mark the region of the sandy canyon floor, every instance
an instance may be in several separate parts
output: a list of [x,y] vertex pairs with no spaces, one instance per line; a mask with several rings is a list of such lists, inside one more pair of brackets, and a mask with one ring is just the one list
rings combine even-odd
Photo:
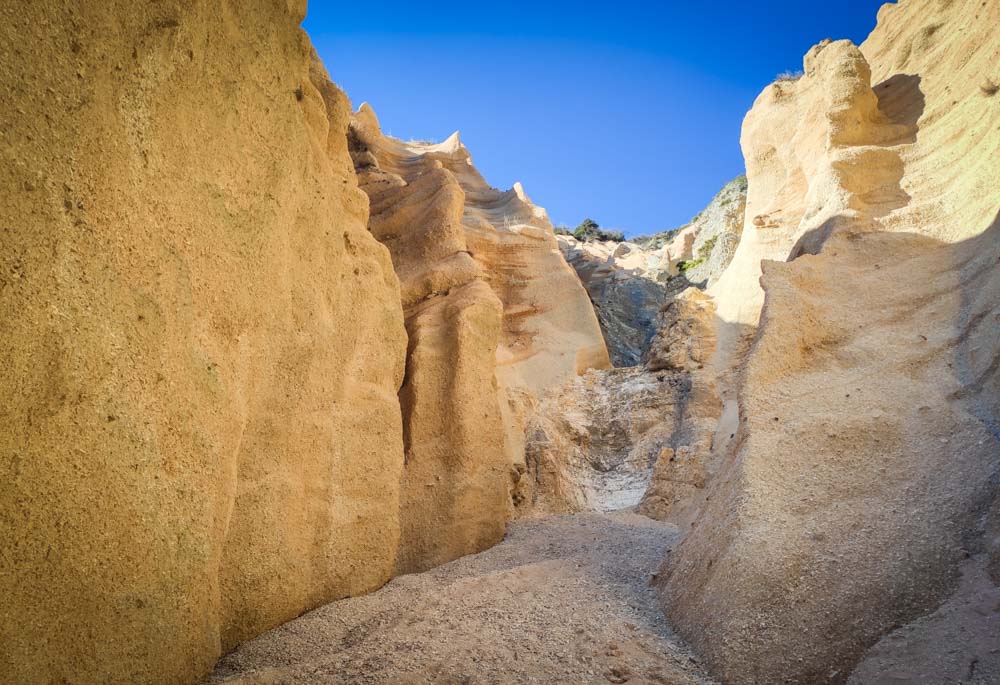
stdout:
[[[368,684],[438,684],[471,685],[545,683],[610,683],[687,685],[713,682],[694,654],[672,632],[659,609],[650,580],[669,549],[679,543],[681,535],[675,527],[624,511],[609,514],[587,513],[512,522],[504,542],[482,553],[468,556],[423,573],[398,577],[375,593],[331,603],[245,643],[221,660],[205,685]],[[853,685],[894,685],[944,682],[977,685],[1000,682],[1000,589],[988,580],[984,558],[974,554],[963,567],[959,591],[933,613],[891,632],[870,650],[849,681]]]
[[465,557],[427,572],[399,577],[375,593],[331,603],[250,641],[222,659],[207,683],[233,685],[275,685],[289,683],[442,683],[470,685],[497,683],[579,683],[682,684],[711,682],[691,652],[673,635],[658,607],[650,579],[669,549],[680,539],[676,528],[634,514],[618,512],[551,517],[513,523],[504,542],[482,553]]

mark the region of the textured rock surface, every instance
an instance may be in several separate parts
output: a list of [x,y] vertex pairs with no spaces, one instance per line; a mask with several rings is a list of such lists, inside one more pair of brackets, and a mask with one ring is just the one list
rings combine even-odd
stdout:
[[656,316],[666,296],[667,275],[655,266],[660,257],[629,242],[594,241],[590,242],[579,241],[575,237],[559,234],[556,238],[563,255],[576,272],[593,303],[612,362],[617,367],[632,367],[641,364],[644,351],[655,331]]
[[665,372],[651,373],[640,367],[589,372],[552,393],[541,402],[528,424],[526,456],[528,471],[533,487],[528,496],[534,512],[610,511],[637,505],[648,486],[653,464],[668,446],[675,431],[681,399],[686,391],[683,374]]
[[748,186],[747,176],[742,175],[725,184],[708,205],[689,223],[677,229],[635,238],[634,242],[646,251],[661,256],[658,261],[671,277],[682,270],[689,283],[703,287],[714,283],[726,268],[732,258],[742,233]]
[[545,398],[532,418],[527,431],[527,467],[534,488],[530,495],[535,511],[605,511],[636,506],[643,515],[688,526],[705,500],[708,477],[717,469],[720,450],[712,447],[726,444],[732,438],[720,432],[735,430],[736,416],[723,417],[723,408],[714,379],[704,368],[715,349],[714,306],[710,298],[697,288],[689,288],[666,304],[659,316],[658,329],[644,366],[591,372],[566,384]]
[[748,184],[746,175],[735,179],[724,186],[704,211],[690,223],[696,232],[689,260],[684,271],[685,276],[690,283],[705,287],[715,283],[732,260],[741,237],[745,215]]
[[[983,542],[979,530],[994,494],[999,455],[1000,259],[995,189],[1000,179],[1000,111],[978,85],[1000,58],[1000,47],[989,29],[1000,21],[996,3],[908,1],[882,7],[877,28],[860,50],[845,41],[821,44],[807,54],[803,78],[774,84],[761,95],[745,122],[742,141],[750,183],[745,231],[731,266],[714,286],[718,346],[711,362],[721,378],[742,363],[744,372],[719,390],[723,402],[738,400],[741,421],[697,525],[666,562],[662,598],[672,620],[726,682],[844,681],[867,648],[892,628],[934,610],[957,586],[960,560]],[[743,355],[746,333],[760,322],[750,355]]]
[[[442,143],[405,142],[381,134],[374,111],[364,104],[353,118],[355,129],[378,162],[379,151],[390,149],[404,164],[436,169],[435,174],[449,177],[448,193],[463,193],[461,222],[467,247],[465,257],[470,257],[503,304],[503,333],[498,354],[498,373],[511,385],[529,389],[535,397],[590,368],[604,368],[610,364],[593,308],[574,274],[559,251],[545,210],[533,204],[519,184],[509,191],[500,191],[489,185],[472,164],[471,157],[456,132]],[[440,181],[424,178],[424,192],[438,192]],[[415,262],[422,265],[435,262],[425,255]],[[422,225],[424,217],[414,217],[412,223]]]
[[637,366],[643,362],[646,349],[657,329],[657,316],[664,303],[691,284],[703,287],[714,282],[727,266],[735,251],[742,229],[747,186],[746,178],[742,176],[725,185],[706,208],[691,223],[677,230],[624,242],[600,241],[581,241],[566,235],[557,235],[560,248],[579,276],[593,303],[613,362],[617,366]]
[[852,685],[876,685],[883,683],[964,683],[984,685],[1000,682],[1000,652],[997,648],[997,639],[1000,633],[1000,586],[986,572],[984,559],[974,557],[961,563],[959,586],[955,593],[933,612],[889,632],[870,649],[852,673],[848,682]]
[[707,480],[718,470],[720,458],[729,442],[734,439],[738,418],[731,403],[726,410],[719,393],[718,382],[709,363],[716,350],[715,306],[711,298],[696,288],[689,288],[668,303],[660,314],[658,331],[651,344],[646,365],[651,372],[668,372],[680,375],[683,379],[684,391],[670,444],[671,450],[662,452],[655,465],[649,487],[643,497],[638,511],[653,518],[689,525],[705,501]]
[[506,455],[495,372],[497,351],[501,338],[502,303],[485,282],[482,267],[470,255],[462,222],[466,196],[454,174],[444,168],[433,154],[425,155],[402,142],[382,135],[373,111],[364,106],[353,119],[349,141],[360,185],[371,200],[369,230],[389,249],[399,277],[409,340],[405,382],[400,394],[404,425],[405,461],[400,518],[402,534],[396,565],[398,574],[421,571],[466,554],[480,551],[502,539],[510,510],[511,466]]
[[398,486],[403,456],[397,389],[402,381],[405,339],[397,282],[387,251],[365,230],[367,198],[357,188],[346,147],[349,106],[319,72],[310,77],[310,45],[298,26],[305,3],[259,3],[250,11],[206,5],[41,2],[5,4],[0,30],[0,120],[3,124],[0,188],[0,479],[0,672],[6,682],[184,683],[209,670],[221,651],[324,602],[377,587],[391,576],[398,535]]
[[[402,141],[383,134],[372,108],[363,104],[353,118],[351,135],[354,160],[364,189],[372,198],[372,232],[389,247],[401,279],[404,307],[426,318],[428,309],[445,305],[465,283],[474,283],[478,300],[495,302],[500,322],[486,327],[473,320],[454,340],[442,335],[423,344],[438,351],[438,379],[465,373],[467,397],[455,398],[447,411],[416,416],[407,409],[415,395],[403,394],[404,415],[413,416],[410,434],[422,421],[436,424],[422,429],[429,440],[408,442],[408,452],[431,448],[431,442],[459,420],[467,425],[432,449],[420,462],[440,465],[420,475],[406,495],[421,512],[420,520],[447,519],[466,532],[454,539],[422,524],[428,549],[436,546],[442,553],[423,556],[426,561],[400,566],[410,571],[485,547],[502,536],[504,516],[496,492],[509,504],[510,480],[524,472],[524,425],[534,404],[550,390],[592,368],[607,368],[610,364],[600,328],[586,293],[556,246],[552,229],[544,210],[532,204],[519,185],[506,193],[490,187],[471,163],[471,157],[456,133],[441,144]],[[453,461],[457,453],[467,455],[458,460],[481,474],[474,479],[452,476],[431,486],[427,478]],[[460,354],[471,338],[475,339],[477,364],[449,365],[449,355]],[[486,359],[486,330],[490,331],[495,359]],[[493,408],[499,401],[502,429],[496,428]],[[408,314],[411,335],[423,324]],[[449,391],[445,384],[437,385],[440,392]],[[408,371],[408,385],[416,378]]]

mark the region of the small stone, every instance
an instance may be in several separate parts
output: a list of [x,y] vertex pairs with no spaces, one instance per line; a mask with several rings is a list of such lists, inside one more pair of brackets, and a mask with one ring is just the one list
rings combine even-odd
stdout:
[[614,667],[604,674],[604,676],[609,682],[617,684],[625,683],[629,681],[631,677],[631,674],[628,668],[624,666],[617,666],[619,667]]

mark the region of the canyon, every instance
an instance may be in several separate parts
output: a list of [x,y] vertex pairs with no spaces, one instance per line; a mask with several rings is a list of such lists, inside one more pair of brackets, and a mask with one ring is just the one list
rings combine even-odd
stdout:
[[883,6],[867,41],[821,40],[804,56],[802,73],[769,83],[745,117],[740,142],[747,174],[725,184],[702,213],[677,230],[620,242],[561,235],[520,184],[500,191],[478,171],[458,132],[438,143],[397,139],[383,131],[373,105],[353,107],[302,31],[304,0],[235,5],[40,1],[2,8],[0,27],[0,198],[0,590],[0,681],[14,683],[839,683],[1000,682],[1000,143],[1000,2],[977,0],[904,0]]

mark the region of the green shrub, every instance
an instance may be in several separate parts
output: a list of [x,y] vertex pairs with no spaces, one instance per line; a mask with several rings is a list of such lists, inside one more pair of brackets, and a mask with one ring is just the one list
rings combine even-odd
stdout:
[[681,261],[676,264],[678,272],[683,274],[687,271],[695,268],[706,262],[710,255],[716,243],[718,236],[714,236],[706,240],[699,249],[697,258],[691,260]]
[[600,241],[610,241],[621,242],[625,240],[623,232],[617,231],[606,231],[600,228],[598,224],[590,218],[586,218],[573,232],[573,236],[577,239],[583,242]]
[[706,240],[699,249],[699,260],[702,261],[706,260],[710,255],[718,238],[718,234]]

